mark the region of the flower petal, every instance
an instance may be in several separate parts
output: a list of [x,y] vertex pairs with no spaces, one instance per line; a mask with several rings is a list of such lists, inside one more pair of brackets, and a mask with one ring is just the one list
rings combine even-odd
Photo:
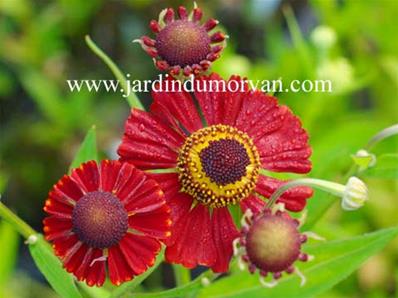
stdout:
[[171,219],[172,221],[171,232],[172,230],[171,237],[167,238],[165,242],[168,245],[172,245],[179,237],[179,235],[173,232],[175,224],[188,213],[192,205],[193,201],[192,197],[184,193],[179,192],[180,190],[180,184],[178,180],[178,175],[174,173],[168,173],[166,174],[150,174],[150,177],[158,182],[165,195],[165,199],[171,211]]
[[122,161],[127,161],[132,163],[139,168],[144,169],[149,169],[172,168],[176,166],[178,148],[182,145],[184,138],[168,126],[163,123],[156,117],[145,112],[133,109],[130,116],[126,122],[125,127],[125,131],[122,142],[117,151]]
[[161,207],[166,203],[164,198],[164,194],[159,185],[155,180],[151,179],[146,179],[141,185],[137,191],[133,191],[134,195],[129,196],[129,197],[124,203],[125,207],[129,214],[135,214],[148,212],[153,211]]
[[177,263],[189,268],[193,268],[199,265],[207,266],[210,267],[214,265],[217,255],[215,246],[213,240],[211,226],[210,213],[208,208],[202,204],[198,204],[188,213],[175,224],[173,232],[178,236],[178,238],[173,245],[166,248],[166,260],[171,263]]
[[163,204],[161,207],[151,211],[143,213],[140,213],[129,216],[129,227],[133,229],[137,230],[145,234],[145,235],[157,238],[162,239],[166,238],[170,236],[170,228],[172,223],[170,219],[170,210],[167,205]]
[[100,189],[106,192],[113,192],[114,190],[115,184],[119,175],[120,169],[122,165],[120,162],[116,162],[108,160],[103,160],[100,165]]
[[[224,81],[217,73],[212,73],[211,75],[198,78],[198,83],[201,84],[201,89],[197,89],[194,93],[206,121],[209,126],[222,123],[223,117],[223,109],[224,105],[222,93],[217,91],[217,85],[219,82],[220,89]],[[205,84],[209,84],[210,81],[214,82],[212,88],[212,93],[210,90],[204,91],[199,90],[204,90],[202,86],[205,86]]]
[[[151,112],[158,116],[158,117],[167,121],[171,119],[164,117],[164,113],[159,113],[159,108],[165,111],[167,111],[174,117],[178,124],[182,125],[185,129],[191,133],[203,127],[201,119],[197,110],[194,102],[190,94],[184,91],[178,92],[165,92],[166,88],[166,84],[168,84],[171,90],[171,82],[174,80],[170,77],[165,82],[164,80],[162,86],[158,85],[156,86],[157,90],[162,87],[163,92],[158,92],[152,91],[152,96],[157,108],[156,110],[150,108]],[[172,125],[176,123],[170,122],[169,121],[169,125]]]
[[233,240],[239,236],[239,233],[235,225],[227,207],[217,208],[213,209],[211,224],[213,228],[213,236],[216,249],[217,253],[217,259],[215,264],[211,267],[214,272],[224,272],[228,271],[229,263],[232,256],[233,250],[232,244]]
[[65,236],[69,233],[71,233],[72,227],[72,223],[70,219],[61,218],[54,216],[49,216],[43,220],[44,228],[45,235],[47,240],[50,241],[54,240],[60,237]]
[[[311,188],[305,186],[301,186],[292,188],[286,191],[277,202],[281,202],[285,204],[286,209],[290,210],[295,212],[300,211],[305,207],[306,203],[306,199],[312,196],[313,192]],[[276,189],[288,181],[283,181],[273,178],[265,176],[260,176],[255,191],[267,198],[269,198]]]
[[147,236],[135,235],[127,233],[125,237],[120,241],[120,248],[127,262],[134,272],[136,276],[143,273],[148,269],[146,268],[153,266],[156,256],[160,252],[161,244],[156,240]]
[[106,275],[106,262],[100,258],[103,257],[103,251],[99,249],[94,249],[93,251],[92,258],[86,273],[86,282],[89,286],[93,286],[95,285],[99,287],[103,285],[105,281]]
[[82,164],[79,168],[73,169],[71,175],[70,174],[71,179],[73,179],[80,188],[84,194],[85,193],[92,192],[98,190],[99,186],[99,170],[96,162],[94,161],[89,161],[87,162]]
[[266,134],[254,140],[259,152],[262,165],[265,169],[278,172],[308,173],[311,169],[311,163],[308,158],[311,156],[311,149],[308,143],[308,136],[305,130],[301,126],[300,121],[287,107],[283,106],[279,108],[280,116],[283,121],[282,126],[278,129],[269,134]]
[[52,198],[66,204],[70,204],[71,202],[79,200],[83,195],[83,193],[80,188],[75,181],[72,180],[69,176],[65,175],[64,175],[53,188],[49,195]]
[[265,205],[265,202],[259,198],[254,195],[250,195],[250,196],[240,202],[240,205],[244,213],[247,209],[249,209],[254,213],[258,213],[262,211]]
[[108,249],[108,265],[109,277],[112,283],[118,286],[119,285],[124,282],[132,279],[134,275],[134,272],[127,262],[119,246],[117,245]]
[[129,199],[133,197],[138,189],[142,186],[146,179],[145,175],[142,171],[138,170],[131,164],[127,163],[123,163],[117,176],[115,184],[113,188],[113,191],[118,198],[125,204]]

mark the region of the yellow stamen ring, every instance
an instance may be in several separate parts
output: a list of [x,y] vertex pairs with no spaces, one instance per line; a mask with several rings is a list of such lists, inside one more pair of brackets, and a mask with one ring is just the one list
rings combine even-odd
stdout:
[[[236,203],[249,196],[255,187],[257,182],[260,168],[260,159],[259,154],[251,138],[245,133],[233,127],[225,125],[219,124],[198,130],[188,137],[179,152],[178,162],[177,166],[179,174],[179,180],[181,184],[181,191],[189,194],[194,197],[196,201],[214,208],[224,207]],[[201,152],[215,143],[222,140],[232,140],[231,144],[236,147],[236,141],[243,147],[246,152],[245,157],[249,157],[249,162],[246,166],[246,170],[243,176],[231,183],[218,183],[207,174],[202,163]],[[232,148],[230,152],[237,152],[236,148]],[[209,172],[209,164],[207,164],[207,172]],[[239,156],[232,156],[236,160]],[[221,154],[224,152],[217,152]]]

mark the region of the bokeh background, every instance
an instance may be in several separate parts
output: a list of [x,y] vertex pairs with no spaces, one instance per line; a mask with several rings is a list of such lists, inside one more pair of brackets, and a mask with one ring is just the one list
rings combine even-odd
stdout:
[[[49,189],[66,172],[75,152],[88,129],[93,125],[97,126],[98,145],[103,156],[113,157],[123,131],[123,124],[129,112],[128,104],[119,93],[71,93],[67,88],[66,79],[113,79],[111,72],[86,46],[83,38],[87,33],[125,72],[138,79],[154,79],[157,73],[150,58],[131,40],[149,33],[148,24],[165,7],[176,7],[181,4],[192,7],[192,1],[106,0],[0,0],[0,148],[1,152],[0,181],[1,199],[37,230],[41,231],[42,207]],[[277,79],[281,77],[284,81],[322,78],[332,80],[334,93],[277,93],[281,103],[286,104],[301,117],[304,126],[311,135],[314,168],[310,176],[342,182],[352,163],[351,155],[364,146],[372,135],[398,121],[398,44],[397,39],[398,17],[398,2],[394,0],[372,1],[368,0],[336,1],[221,0],[217,1],[197,1],[205,16],[217,18],[230,38],[223,55],[212,68],[226,78],[232,74],[238,74],[253,79]],[[338,239],[398,224],[398,182],[394,179],[393,166],[390,161],[375,171],[365,172],[361,177],[369,184],[371,201],[362,209],[356,212],[342,213],[335,199],[317,192],[309,206],[309,211],[321,215],[328,209],[312,229],[330,239]],[[0,222],[0,297],[56,297],[34,265],[22,241],[9,226]],[[398,241],[396,240],[380,254],[369,259],[359,271],[320,297],[397,297],[398,269]],[[169,286],[173,283],[170,270],[165,267],[146,281],[146,286]],[[373,151],[378,155],[398,152],[398,138],[391,138],[376,146]],[[150,101],[150,94],[137,94],[148,105]],[[324,200],[328,203],[319,208],[316,203]]]

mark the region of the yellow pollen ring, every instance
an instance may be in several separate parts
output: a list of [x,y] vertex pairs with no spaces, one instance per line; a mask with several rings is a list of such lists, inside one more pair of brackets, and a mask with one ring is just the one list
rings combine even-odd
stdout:
[[[179,152],[178,164],[179,180],[182,187],[181,191],[192,195],[198,202],[211,207],[218,208],[237,203],[251,194],[257,182],[260,166],[260,159],[259,154],[252,140],[247,134],[236,129],[230,126],[218,124],[198,130],[188,137]],[[250,162],[246,167],[246,175],[236,182],[223,185],[218,184],[210,180],[202,167],[200,155],[201,151],[209,146],[211,141],[217,141],[223,139],[229,139],[238,141],[244,147],[249,158]]]

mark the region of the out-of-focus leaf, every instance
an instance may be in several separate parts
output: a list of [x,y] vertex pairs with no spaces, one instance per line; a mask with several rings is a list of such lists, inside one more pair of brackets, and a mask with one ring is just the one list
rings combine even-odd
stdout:
[[398,179],[398,154],[384,154],[377,157],[376,165],[375,166],[368,169],[363,173],[364,176],[369,177],[379,178],[392,179]]
[[362,264],[365,260],[379,251],[388,243],[398,235],[398,227],[386,229],[345,240],[335,241],[328,242],[316,245],[305,245],[303,250],[316,257],[314,260],[300,266],[301,270],[307,278],[307,283],[301,288],[298,276],[284,276],[276,287],[272,288],[264,288],[259,282],[258,274],[252,275],[245,271],[239,273],[223,279],[214,283],[201,291],[199,297],[252,297],[285,298],[283,297],[296,298],[314,297],[327,290],[346,278]]
[[48,243],[43,239],[41,235],[38,235],[38,242],[29,245],[29,248],[31,255],[39,269],[53,288],[61,297],[66,298],[82,298],[73,280],[72,275],[67,272],[62,266],[60,261],[53,253]]
[[78,150],[72,163],[71,162],[70,170],[77,167],[82,163],[91,160],[97,160],[98,158],[96,140],[96,129],[94,125],[87,133],[79,149]]
[[19,241],[18,233],[12,227],[10,224],[2,220],[0,223],[0,261],[1,259],[0,266],[0,298],[2,294],[1,290],[7,281],[14,268],[17,254],[18,250],[18,239]]
[[107,54],[104,53],[91,39],[87,34],[86,38],[86,42],[90,49],[107,65],[115,76],[119,81],[121,84],[125,94],[127,96],[126,98],[130,106],[133,108],[144,110],[144,108],[142,104],[134,92],[130,92],[129,96],[127,91],[129,87],[128,86],[127,80],[126,78],[118,67]]
[[[313,169],[310,174],[313,177],[321,177],[324,179],[336,180],[336,173],[344,173],[348,171],[352,162],[350,155],[355,152],[360,148],[364,146],[368,140],[378,129],[378,124],[362,121],[346,122],[343,124],[332,127],[326,132],[322,138],[312,141],[313,153],[312,157]],[[309,230],[326,211],[336,199],[330,195],[322,192],[316,191],[313,198],[309,199],[307,207],[308,211],[308,216],[304,226],[304,230]],[[336,182],[347,183],[344,180],[336,181]]]
[[40,110],[47,118],[55,123],[63,125],[66,121],[63,112],[63,104],[62,97],[59,91],[55,85],[36,70],[27,68],[20,72],[20,78],[23,86],[27,92],[31,97],[37,105]]

